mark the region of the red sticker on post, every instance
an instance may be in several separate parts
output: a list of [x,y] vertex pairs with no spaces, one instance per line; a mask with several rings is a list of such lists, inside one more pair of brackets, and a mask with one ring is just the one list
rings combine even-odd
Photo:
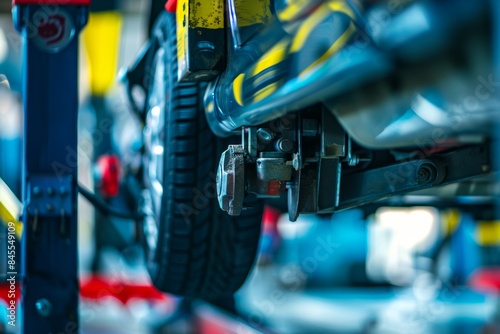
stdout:
[[176,12],[178,0],[168,0],[165,5],[165,8],[167,12],[174,13]]
[[29,36],[31,39],[38,47],[47,52],[56,53],[63,49],[70,43],[74,36],[75,32],[75,27],[71,16],[64,10],[59,7],[51,7],[56,9],[50,12],[48,7],[42,7],[32,15],[32,27],[29,28]]

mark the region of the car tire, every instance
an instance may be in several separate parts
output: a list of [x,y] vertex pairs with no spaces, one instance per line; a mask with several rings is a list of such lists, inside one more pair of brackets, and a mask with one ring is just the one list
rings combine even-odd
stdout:
[[214,136],[207,123],[202,104],[204,90],[201,83],[177,82],[177,50],[175,16],[165,12],[158,20],[154,33],[159,42],[159,48],[153,61],[147,114],[144,131],[144,180],[145,188],[144,195],[147,217],[144,222],[144,234],[148,269],[153,283],[159,290],[177,295],[214,301],[230,297],[244,282],[254,263],[259,241],[263,206],[259,200],[250,200],[245,204],[249,207],[240,217],[230,217],[218,207],[216,192],[216,170],[221,152],[227,148],[228,141]]

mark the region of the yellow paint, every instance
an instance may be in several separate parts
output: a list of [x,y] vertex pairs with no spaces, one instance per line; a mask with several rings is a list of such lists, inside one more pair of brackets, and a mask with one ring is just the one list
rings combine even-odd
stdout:
[[254,66],[253,70],[251,72],[253,77],[257,74],[266,69],[279,63],[285,58],[287,49],[289,42],[289,38],[285,38],[282,40],[268,51],[266,54],[264,54]]
[[[310,5],[311,0],[295,0],[297,1],[290,2],[285,8],[278,12],[278,17],[280,21],[285,22],[295,21],[294,20],[300,17],[305,8]],[[325,6],[334,12],[342,12],[354,19],[355,16],[351,8],[347,3],[346,0],[328,0],[319,6],[321,7]]]
[[[252,77],[258,75],[263,71],[272,67],[278,64],[286,58],[288,46],[290,42],[289,38],[285,38],[282,40],[272,48],[263,56],[259,60],[254,66],[251,71]],[[256,102],[261,100],[268,96],[272,93],[277,90],[278,86],[278,82],[274,82],[263,88],[255,93],[253,101]],[[275,72],[269,72],[258,78],[253,84],[255,86],[265,78],[275,74]]]
[[84,33],[84,40],[89,63],[90,88],[93,95],[104,96],[114,84],[116,79],[118,62],[119,44],[122,20],[121,15],[117,12],[98,12],[90,14],[88,23]]
[[313,68],[322,63],[336,53],[342,48],[343,48],[355,32],[356,28],[352,22],[351,22],[346,30],[342,34],[331,46],[324,54],[310,65],[303,71],[301,72],[299,76],[305,75],[309,71]]
[[[284,38],[259,59],[257,63],[251,68],[249,72],[252,77],[257,75],[263,71],[281,62],[285,58],[287,54],[287,50],[289,42],[289,38]],[[245,75],[241,73],[233,82],[233,93],[236,101],[239,105],[243,106],[243,102],[242,93]],[[276,84],[274,83],[262,89],[254,95],[256,97],[255,101],[259,100],[269,95],[272,91],[276,90],[276,86],[274,89],[270,89]]]
[[285,22],[293,21],[295,19],[300,15],[305,7],[309,4],[311,0],[296,0],[292,2],[291,2],[284,8],[280,11],[278,13],[278,17],[280,21]]
[[265,24],[269,22],[272,17],[272,14],[270,8],[270,0],[235,0],[235,6],[238,23],[238,27],[243,27],[250,26],[256,24]]
[[500,245],[500,221],[481,221],[477,222],[476,233],[475,238],[478,244],[482,246],[491,246]]
[[[352,18],[354,15],[349,7],[344,0],[331,0],[321,5],[310,15],[304,21],[301,25],[292,41],[287,37],[282,40],[261,57],[255,65],[247,72],[252,78],[263,71],[282,62],[288,55],[288,48],[291,53],[299,51],[303,47],[311,33],[323,20],[334,12],[341,12],[347,14]],[[345,45],[356,30],[355,26],[352,22],[342,34],[322,56],[304,70],[301,75],[328,59]],[[280,19],[289,20],[299,13],[304,7],[308,5],[310,0],[299,0],[291,3],[282,11],[279,14]],[[242,93],[245,75],[241,74],[233,81],[233,93],[236,101],[239,105],[243,105]],[[276,91],[279,85],[275,82],[263,88],[254,95],[254,102],[260,101],[271,94]],[[253,85],[256,85],[263,80],[275,74],[270,72],[265,74],[257,79]],[[248,11],[253,15],[257,15],[255,11]],[[242,2],[236,5],[241,6]]]
[[176,16],[176,24],[177,46],[177,55],[179,76],[181,76],[186,67],[186,59],[187,55],[186,54],[188,38],[188,26],[187,22],[188,18],[188,0],[179,0],[177,5]]
[[265,80],[273,76],[274,75],[276,75],[277,71],[275,70],[271,70],[264,74],[260,75],[254,80],[253,85],[256,86],[258,85]]
[[8,222],[12,222],[15,224],[16,234],[17,238],[20,239],[22,235],[23,226],[19,219],[21,215],[22,211],[22,204],[12,192],[2,179],[0,179],[0,220],[7,226]]
[[461,216],[459,211],[455,209],[451,209],[442,213],[441,218],[442,216],[442,222],[443,232],[445,236],[448,236],[454,233],[458,227],[460,222]]
[[355,19],[355,15],[351,8],[346,2],[345,0],[331,0],[327,2],[327,6],[334,12],[341,12],[347,15],[353,19],[354,20]]
[[327,6],[323,5],[314,12],[313,14],[309,15],[307,19],[302,23],[293,40],[290,50],[293,53],[299,51],[303,46],[307,40],[312,31],[316,28],[318,24],[322,22],[331,12]]
[[277,90],[278,86],[278,81],[267,86],[255,93],[254,97],[253,102],[257,102],[260,101],[271,94]]
[[233,92],[236,102],[241,106],[243,106],[242,91],[243,83],[245,75],[244,74],[240,74],[233,82]]
[[[189,5],[189,28],[195,28],[220,29],[224,28],[224,0],[192,0],[188,1]],[[180,1],[177,6],[179,6],[181,2],[184,3],[187,1]]]

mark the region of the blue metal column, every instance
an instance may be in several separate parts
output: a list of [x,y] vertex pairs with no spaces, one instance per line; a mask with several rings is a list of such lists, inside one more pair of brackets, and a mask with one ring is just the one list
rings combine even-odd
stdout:
[[[23,182],[22,190],[24,234],[22,238],[22,264],[24,280],[22,285],[23,333],[77,333],[79,329],[78,315],[77,236],[77,122],[78,100],[78,34],[87,22],[88,10],[85,1],[14,1],[13,20],[23,37],[23,93],[24,115]],[[65,3],[63,6],[49,4]]]

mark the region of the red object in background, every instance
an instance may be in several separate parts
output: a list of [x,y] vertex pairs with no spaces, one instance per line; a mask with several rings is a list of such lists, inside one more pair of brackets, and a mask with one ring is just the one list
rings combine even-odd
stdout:
[[279,245],[280,241],[279,235],[277,229],[277,224],[279,219],[281,215],[280,211],[270,206],[265,205],[262,220],[262,233],[259,248],[259,263],[266,263],[272,260],[274,254]]
[[282,213],[278,210],[270,206],[266,205],[264,208],[263,219],[262,217],[263,227],[263,233],[277,233],[277,223]]
[[125,305],[129,301],[133,299],[141,299],[149,301],[156,301],[160,302],[169,300],[169,297],[155,289],[151,284],[143,283],[145,284],[133,284],[98,276],[93,276],[87,279],[81,279],[80,284],[80,296],[83,298],[97,301],[105,297],[113,297],[115,298]]
[[175,13],[177,8],[177,4],[178,0],[168,0],[165,5],[166,12],[167,11],[171,13]]
[[90,5],[90,0],[63,0],[65,1],[57,0],[13,0],[12,3],[13,6],[18,5],[67,5],[72,6],[70,5],[76,6],[83,5],[87,6]]
[[500,294],[500,268],[484,268],[478,270],[474,272],[469,280],[469,285],[475,290],[487,293]]
[[[1,300],[5,301],[8,305],[11,298],[9,298],[9,294],[11,293],[10,287],[12,286],[7,282],[2,282],[2,284],[0,284],[0,300]],[[16,301],[19,301],[21,297],[21,288],[20,284],[16,282],[15,287],[15,297]]]
[[114,155],[103,155],[97,160],[96,167],[96,182],[100,191],[103,196],[108,197],[115,197],[119,194],[120,172],[120,162],[118,156]]

